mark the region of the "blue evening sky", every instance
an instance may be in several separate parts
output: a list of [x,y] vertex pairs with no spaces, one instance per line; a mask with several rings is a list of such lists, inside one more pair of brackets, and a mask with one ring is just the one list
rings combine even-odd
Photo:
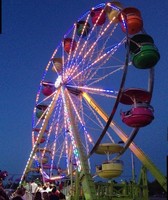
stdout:
[[[0,170],[6,170],[11,174],[22,174],[31,150],[31,139],[32,117],[36,94],[38,89],[39,83],[46,65],[57,45],[67,31],[77,19],[92,7],[103,2],[100,0],[24,0],[2,0],[2,33],[0,37],[0,109]],[[161,56],[160,60],[155,68],[155,76],[154,91],[151,105],[152,104],[155,110],[155,119],[149,126],[142,129],[135,140],[137,144],[151,159],[162,172],[166,175],[166,163],[167,149],[168,105],[168,84],[167,80],[168,72],[168,29],[168,17],[167,12],[168,4],[167,0],[160,1],[146,0],[123,0],[124,7],[131,6],[137,7],[141,12],[144,22],[144,27],[147,33],[153,37],[158,48]]]

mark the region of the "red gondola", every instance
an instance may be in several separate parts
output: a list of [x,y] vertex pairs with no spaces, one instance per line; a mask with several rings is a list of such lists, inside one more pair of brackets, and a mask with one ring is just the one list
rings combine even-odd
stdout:
[[91,17],[92,23],[97,25],[98,26],[103,25],[105,23],[106,19],[106,14],[104,10],[100,8],[98,8],[91,11]]
[[[45,137],[42,137],[40,141],[41,144],[45,142],[46,141]],[[37,139],[37,137],[34,137],[34,141],[38,140]]]
[[[34,128],[33,131],[38,132],[40,131],[40,128]],[[44,130],[46,131],[44,132],[48,134],[48,130]]]
[[73,38],[65,38],[64,41],[64,48],[65,52],[69,54],[71,52],[69,51],[74,51],[76,47],[76,41],[74,40],[71,39]]

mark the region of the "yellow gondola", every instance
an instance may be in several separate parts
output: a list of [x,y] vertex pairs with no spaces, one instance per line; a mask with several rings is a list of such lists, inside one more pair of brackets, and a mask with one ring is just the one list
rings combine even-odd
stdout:
[[124,147],[118,144],[112,143],[102,143],[104,144],[100,144],[96,150],[95,153],[100,154],[108,154],[119,153],[123,148]]
[[114,2],[109,3],[109,7],[108,5],[106,11],[107,16],[110,21],[113,21],[113,23],[118,23],[119,21],[118,15],[119,15],[121,9],[122,11],[123,7],[121,3],[117,1],[112,1]]
[[104,163],[101,165],[96,167],[96,172],[99,177],[106,178],[112,178],[120,176],[123,171],[123,162],[120,160],[112,160],[114,161],[109,161]]

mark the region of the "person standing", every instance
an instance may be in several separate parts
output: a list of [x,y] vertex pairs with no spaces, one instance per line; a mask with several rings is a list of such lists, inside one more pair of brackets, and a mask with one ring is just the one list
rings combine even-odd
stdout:
[[43,200],[50,200],[49,195],[49,193],[47,192],[43,192],[42,196]]
[[41,192],[38,191],[35,193],[34,200],[42,200],[42,196]]
[[31,184],[31,192],[33,196],[34,196],[37,190],[38,186],[36,182],[34,181],[32,181]]
[[17,189],[14,194],[12,198],[12,200],[24,200],[23,195],[24,197],[26,189],[22,187],[21,187],[17,188]]
[[3,186],[2,180],[0,180],[0,199],[7,200],[9,200],[9,198],[4,189]]
[[57,187],[53,187],[53,188],[49,196],[49,199],[52,200],[59,200],[59,198],[56,194],[57,189],[55,188]]
[[59,198],[59,200],[66,200],[66,198],[64,194],[60,191]]
[[22,197],[27,200],[32,200],[32,196],[31,187],[31,182],[29,181],[25,184],[24,188],[26,189],[25,195]]

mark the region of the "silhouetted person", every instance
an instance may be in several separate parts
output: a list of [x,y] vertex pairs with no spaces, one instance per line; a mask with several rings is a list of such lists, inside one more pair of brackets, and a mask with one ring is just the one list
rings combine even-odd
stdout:
[[40,191],[37,191],[34,196],[34,200],[42,200],[42,195]]
[[56,194],[57,189],[55,188],[57,187],[54,187],[51,192],[49,196],[50,200],[59,200],[59,198]]
[[12,200],[23,200],[23,197],[25,193],[26,189],[22,187],[21,187],[17,188],[17,189],[13,195]]

